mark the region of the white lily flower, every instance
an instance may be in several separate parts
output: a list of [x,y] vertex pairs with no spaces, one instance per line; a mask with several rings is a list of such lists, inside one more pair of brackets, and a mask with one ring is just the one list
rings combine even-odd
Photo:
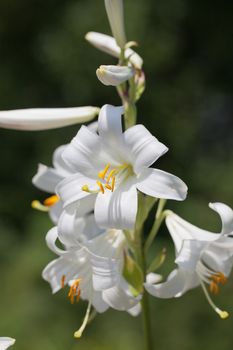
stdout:
[[[50,283],[54,294],[68,284],[70,288],[68,296],[72,304],[80,298],[89,302],[85,319],[83,324],[79,330],[75,334],[76,337],[80,337],[87,323],[91,304],[100,313],[104,312],[110,307],[118,310],[127,311],[135,316],[140,310],[139,301],[141,297],[134,297],[130,291],[130,287],[121,275],[123,264],[123,253],[126,248],[126,244],[123,232],[119,230],[112,230],[104,231],[97,227],[92,214],[81,217],[77,216],[73,208],[62,214],[60,218],[58,228],[55,227],[48,232],[46,239],[49,248],[57,254],[59,258],[52,261],[44,270],[42,274],[43,278]],[[64,248],[63,250],[55,245],[58,238]]]
[[33,131],[53,129],[67,126],[79,123],[87,122],[93,119],[97,116],[99,112],[99,108],[87,106],[87,107],[60,108],[52,108],[20,109],[16,110],[0,111],[0,127],[8,129],[23,130]]
[[171,174],[157,169],[149,168],[154,162],[168,150],[166,146],[161,143],[154,137],[150,133],[143,125],[137,125],[127,129],[123,134],[121,123],[121,116],[124,108],[105,105],[100,112],[98,123],[98,131],[99,135],[90,131],[84,126],[80,129],[77,135],[66,148],[62,156],[64,160],[74,171],[74,175],[67,177],[57,185],[57,192],[66,207],[87,196],[92,196],[96,197],[94,213],[97,224],[101,227],[123,229],[133,229],[137,212],[137,190],[154,197],[180,200],[184,200],[186,196],[187,187],[182,180]]
[[113,35],[119,47],[123,49],[125,47],[126,41],[125,31],[124,24],[124,17],[123,0],[105,0],[105,6],[109,21],[112,32]]
[[133,68],[125,66],[103,65],[102,65],[97,69],[96,74],[99,80],[105,85],[109,86],[109,85],[113,86],[117,86],[130,79],[134,75],[134,71]]
[[[121,53],[121,48],[117,45],[116,40],[112,37],[108,35],[96,32],[88,32],[85,37],[86,40],[96,48],[117,58],[119,58]],[[128,47],[125,51],[125,58],[129,60],[132,65],[136,68],[141,69],[143,64],[143,60],[135,51]]]
[[13,345],[14,345],[15,341],[15,339],[8,337],[0,337],[0,350],[5,350],[9,347]]
[[228,317],[228,313],[219,309],[213,302],[205,285],[209,285],[209,291],[214,294],[219,293],[220,285],[226,283],[232,268],[233,262],[233,212],[227,205],[220,203],[209,204],[211,208],[218,212],[222,221],[222,230],[219,234],[200,229],[184,220],[172,212],[166,217],[166,224],[175,244],[176,258],[175,262],[179,267],[172,271],[166,282],[159,284],[146,283],[145,287],[150,294],[157,297],[164,298],[179,297],[189,290],[201,285],[210,304],[219,315],[223,319]]

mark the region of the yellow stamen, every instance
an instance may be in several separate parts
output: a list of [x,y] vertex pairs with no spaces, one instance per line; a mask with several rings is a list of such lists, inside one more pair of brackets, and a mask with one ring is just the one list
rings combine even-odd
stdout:
[[113,176],[116,172],[116,169],[112,169],[114,170],[111,170],[107,178],[107,181],[105,182],[109,183],[109,182]]
[[226,284],[228,279],[227,278],[222,272],[216,272],[215,274],[211,275],[210,280],[211,281],[210,284],[209,288],[211,293],[216,294],[220,293],[219,292],[219,285],[222,284],[222,285]]
[[113,193],[115,186],[115,176],[113,176],[112,179],[112,186],[111,190]]
[[75,301],[78,302],[80,298],[81,292],[80,287],[79,287],[81,279],[76,279],[72,284],[70,287],[69,294],[68,292],[68,297],[70,300],[71,304],[74,304]]
[[44,212],[48,212],[49,210],[50,209],[46,206],[42,204],[37,200],[33,200],[31,204],[31,207],[34,209]]
[[112,190],[112,188],[109,184],[105,184],[105,188],[109,190]]
[[210,283],[209,289],[212,294],[217,295],[219,292],[219,287],[217,283],[213,281]]
[[101,171],[98,173],[98,177],[102,179],[103,181],[105,177],[107,172],[108,172],[109,168],[110,168],[110,164],[107,164],[103,171]]
[[57,203],[59,201],[59,197],[57,195],[53,195],[44,200],[43,204],[48,207],[50,207]]
[[98,181],[96,182],[100,189],[100,190],[102,193],[103,195],[105,193],[103,185],[100,181]]
[[62,275],[61,280],[61,288],[64,288],[65,286],[65,282],[66,276],[64,275]]

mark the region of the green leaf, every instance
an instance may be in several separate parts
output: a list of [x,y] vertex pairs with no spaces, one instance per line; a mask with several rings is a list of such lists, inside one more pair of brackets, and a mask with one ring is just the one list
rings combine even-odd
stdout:
[[161,267],[164,262],[166,258],[166,248],[163,248],[161,252],[154,258],[149,267],[147,271],[147,273],[153,272],[157,270],[160,266]]
[[125,254],[124,258],[124,262],[123,275],[124,277],[127,281],[133,288],[134,289],[134,293],[132,294],[138,294],[142,292],[143,290],[143,283],[144,279],[143,277],[143,273],[141,269],[137,263],[133,259],[130,255]]

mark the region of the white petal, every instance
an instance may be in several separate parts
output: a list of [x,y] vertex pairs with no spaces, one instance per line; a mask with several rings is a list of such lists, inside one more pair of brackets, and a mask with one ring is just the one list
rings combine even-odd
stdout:
[[58,224],[58,234],[60,241],[68,247],[73,247],[71,246],[77,247],[78,242],[81,243],[87,241],[100,234],[103,231],[96,225],[93,214],[87,215],[84,217],[78,217],[76,211],[71,211],[69,207],[63,211]]
[[65,251],[56,246],[56,241],[58,238],[58,232],[57,227],[53,227],[53,228],[49,230],[46,236],[46,241],[47,245],[51,251],[58,255],[62,255],[66,252]]
[[158,274],[154,273],[149,273],[148,275],[147,273],[146,279],[146,283],[151,284],[159,283],[162,279],[162,276]]
[[94,197],[94,194],[90,194],[82,190],[82,187],[87,184],[88,184],[89,188],[92,189],[96,187],[96,181],[83,175],[79,173],[70,176],[66,178],[60,182],[59,183],[56,188],[56,191],[63,202],[65,207],[87,196],[93,195]]
[[148,168],[150,169],[144,169],[140,175],[138,179],[137,186],[138,190],[144,193],[153,197],[168,199],[181,200],[185,200],[187,193],[187,187],[183,181],[179,178],[169,173],[156,169]]
[[125,142],[129,149],[130,154],[132,154],[132,161],[134,165],[134,170],[136,173],[144,167],[148,167],[154,163],[157,159],[168,151],[168,149],[165,145],[161,143],[142,125],[135,125],[125,131],[124,136]]
[[141,311],[141,306],[139,302],[138,304],[137,304],[132,308],[126,311],[130,314],[130,315],[135,317],[139,315]]
[[118,107],[117,107],[110,105],[104,105],[101,109],[99,114],[98,125],[98,131],[100,136],[104,142],[110,145],[120,147],[123,142],[122,123],[122,119],[121,117],[124,112],[124,108],[122,106]]
[[75,172],[79,172],[83,173],[87,175],[91,172],[93,175],[93,171],[97,173],[98,169],[97,164],[98,157],[102,146],[99,136],[95,133],[91,131],[86,127],[82,126],[78,133],[73,139],[70,144],[66,147],[62,155],[64,160]]
[[49,209],[49,215],[52,221],[56,226],[57,224],[59,219],[62,213],[63,207],[63,205],[61,201],[60,200],[58,201],[53,205]]
[[123,49],[126,43],[125,31],[124,26],[124,20],[123,1],[121,0],[105,0],[105,6],[109,21],[113,35],[118,45]]
[[99,112],[99,108],[95,107],[74,107],[72,108],[56,108],[34,109],[24,109],[4,111],[0,111],[0,127],[9,129],[22,130],[31,130],[31,131],[52,129],[89,121],[93,119]]
[[72,174],[72,170],[63,159],[62,154],[63,156],[64,150],[69,146],[67,145],[63,145],[57,148],[56,149],[53,154],[53,164],[55,169],[57,170],[58,174],[64,177],[68,176],[68,175]]
[[209,203],[209,207],[214,210],[220,215],[222,222],[222,234],[226,235],[232,233],[233,233],[233,210],[228,206],[222,203]]
[[103,291],[103,298],[106,303],[113,308],[117,310],[122,311],[130,310],[137,305],[140,299],[140,297],[133,297],[129,291],[129,287],[127,283],[122,279],[121,278],[121,282],[118,285],[111,288]]
[[209,242],[204,241],[192,240],[184,240],[181,248],[175,261],[176,264],[182,267],[182,269],[190,271],[194,271],[196,270],[196,266],[201,257],[201,255],[204,250],[208,245]]
[[104,258],[93,254],[90,255],[91,260],[93,275],[93,286],[94,290],[98,291],[113,287],[114,286],[118,283],[120,277],[120,273],[119,260],[113,259]]
[[175,244],[176,250],[178,252],[179,252],[182,246],[183,241],[185,240],[194,239],[192,240],[206,241],[210,242],[219,239],[219,235],[210,232],[199,228],[183,219],[177,215],[173,213],[170,213],[166,218],[166,224],[173,240]]
[[42,275],[43,279],[50,283],[51,289],[52,287],[52,292],[55,293],[61,289],[62,287],[62,280],[64,275],[65,277],[65,284],[67,284],[70,280],[74,279],[77,274],[78,270],[77,264],[71,260],[67,260],[62,257],[59,258],[54,260],[49,263],[45,268],[42,273]]
[[107,65],[102,65],[96,70],[96,74],[98,78],[104,85],[109,86],[117,86],[128,80],[134,75],[134,71],[132,68],[125,66],[117,66],[111,65],[105,66]]
[[[91,43],[92,45],[98,49],[111,55],[118,58],[120,57],[121,50],[119,46],[117,45],[116,40],[112,37],[101,33],[95,32],[88,32],[85,37],[87,41]],[[129,48],[125,50],[125,57],[130,61],[132,65],[139,69],[141,69],[143,64],[143,60],[142,59],[136,52]]]
[[109,307],[109,305],[104,301],[102,296],[102,292],[93,291],[91,299],[93,307],[95,308],[98,313],[102,313],[106,311]]
[[32,179],[32,183],[38,188],[44,191],[51,193],[55,193],[55,189],[58,183],[62,180],[64,176],[57,171],[56,169],[49,167],[46,166],[42,164],[39,164],[38,169],[36,174]]
[[15,339],[8,337],[0,337],[0,350],[5,350],[9,347],[13,345],[15,343]]
[[183,289],[185,284],[185,274],[180,270],[174,269],[171,273],[168,278],[166,282],[158,284],[154,284],[146,283],[144,285],[148,293],[156,297],[163,298],[171,298],[182,292]]
[[95,218],[97,223],[100,227],[120,229],[132,229],[135,223],[137,211],[137,191],[134,183],[128,181],[124,183],[119,185],[113,192],[107,191],[104,194],[100,193],[97,196],[95,207]]

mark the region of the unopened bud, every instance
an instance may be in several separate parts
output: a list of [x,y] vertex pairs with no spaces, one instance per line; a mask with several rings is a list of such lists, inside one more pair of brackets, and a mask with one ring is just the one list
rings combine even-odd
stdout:
[[101,65],[97,70],[96,73],[99,80],[105,85],[109,86],[109,85],[113,86],[117,86],[131,78],[134,74],[134,69],[126,66],[105,65]]
[[112,33],[119,47],[123,49],[126,43],[125,29],[124,26],[124,15],[123,4],[123,0],[105,0],[105,6]]

